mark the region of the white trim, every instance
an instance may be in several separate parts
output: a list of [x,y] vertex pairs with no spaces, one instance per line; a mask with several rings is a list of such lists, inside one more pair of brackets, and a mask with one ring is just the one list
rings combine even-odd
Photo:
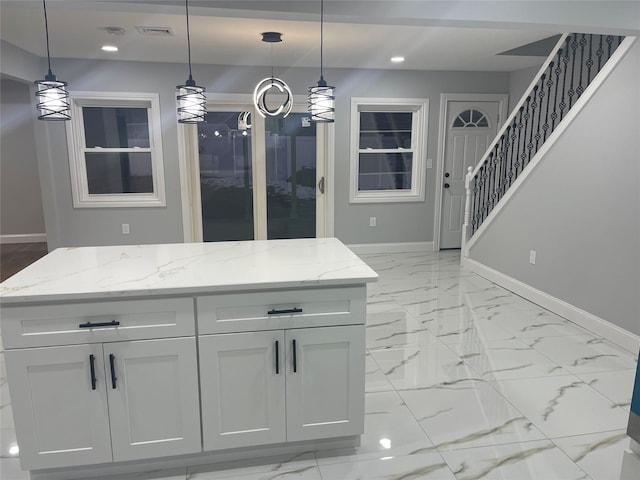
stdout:
[[433,242],[405,242],[403,243],[386,243],[364,244],[353,244],[347,245],[355,254],[374,254],[397,253],[428,252],[433,252]]
[[[534,170],[537,165],[544,157],[548,151],[573,121],[595,93],[630,49],[637,37],[626,37],[600,71],[596,77],[586,89],[556,128],[542,145],[531,160],[528,165],[516,179],[470,239],[466,241],[462,255],[468,257],[470,250],[508,203],[511,198]],[[475,176],[479,166],[470,175]]]
[[[429,99],[423,98],[381,98],[351,97],[350,144],[350,162],[349,203],[388,203],[424,201],[426,177],[425,160],[427,150],[429,107]],[[397,112],[405,111],[414,113],[412,128],[413,157],[412,170],[412,188],[408,190],[389,190],[359,191],[358,187],[359,143],[359,111],[384,111],[386,110]]]
[[531,286],[469,258],[462,257],[461,262],[463,267],[540,306],[562,317],[627,350],[635,355],[640,348],[640,336],[627,331],[616,325]]
[[[162,137],[162,129],[159,97],[158,93],[102,92],[75,91],[70,93],[72,118],[70,123],[66,130],[73,202],[74,208],[152,207],[166,207]],[[102,106],[143,107],[147,109],[148,117],[150,148],[139,149],[139,151],[151,153],[153,193],[137,193],[107,194],[93,195],[89,193],[86,167],[84,154],[87,149],[84,144],[84,126],[82,120],[82,106]],[[103,148],[101,152],[120,151],[124,149],[115,149]]]
[[[443,177],[445,151],[448,128],[448,124],[447,119],[449,102],[498,102],[499,117],[496,126],[496,131],[500,130],[503,123],[508,114],[508,108],[509,94],[504,94],[442,93],[440,96],[440,104],[438,146],[436,165],[435,210],[434,208],[434,233],[433,240],[435,252],[440,250],[440,239],[442,215]],[[494,140],[488,145],[493,145]]]
[[10,234],[0,235],[0,244],[6,244],[29,243],[47,243],[47,238],[46,233],[37,233],[35,234]]

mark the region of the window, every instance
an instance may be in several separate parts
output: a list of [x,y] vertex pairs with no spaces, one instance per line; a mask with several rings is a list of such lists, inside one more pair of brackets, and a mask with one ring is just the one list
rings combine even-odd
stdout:
[[74,207],[142,207],[165,206],[164,179],[160,131],[159,102],[157,94],[96,93],[72,93],[72,121],[68,130],[69,154]]
[[453,128],[490,128],[488,117],[484,113],[478,110],[474,109],[470,109],[462,112],[456,117],[453,123]]
[[351,114],[351,178],[350,201],[354,203],[365,202],[403,202],[424,200],[424,189],[425,177],[424,162],[425,142],[427,127],[428,99],[363,99],[353,98]]

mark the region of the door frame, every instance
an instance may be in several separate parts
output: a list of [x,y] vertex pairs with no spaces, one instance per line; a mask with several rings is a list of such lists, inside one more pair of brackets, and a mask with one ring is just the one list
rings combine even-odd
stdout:
[[[178,124],[178,156],[180,179],[183,226],[183,241],[186,243],[203,241],[201,209],[201,194],[199,178],[199,162],[197,134],[197,124]],[[320,193],[316,182],[316,238],[334,237],[334,191],[333,184],[335,165],[335,124],[317,123],[316,128],[316,160],[317,178],[324,177],[324,194]],[[215,94],[207,94],[207,109],[213,111],[224,111],[230,108],[242,108],[254,111],[252,96],[248,94]],[[254,217],[262,215],[266,220],[266,189],[261,198],[254,194]],[[266,222],[258,222],[254,222],[254,239],[266,239]],[[252,120],[252,127],[255,136],[264,135],[264,121],[256,115],[252,115],[257,121]],[[305,111],[307,100],[306,96],[294,95],[294,111]],[[255,183],[266,180],[266,171],[256,168],[253,172]],[[252,142],[252,154],[265,156],[264,145],[258,147],[258,142]]]
[[440,105],[438,147],[436,166],[435,203],[433,237],[433,247],[434,251],[440,251],[440,239],[442,215],[443,177],[446,145],[448,126],[447,120],[449,103],[462,101],[469,102],[482,102],[493,101],[498,102],[499,117],[496,131],[500,132],[501,125],[508,115],[508,108],[509,94],[486,94],[464,93],[442,93],[440,96]]

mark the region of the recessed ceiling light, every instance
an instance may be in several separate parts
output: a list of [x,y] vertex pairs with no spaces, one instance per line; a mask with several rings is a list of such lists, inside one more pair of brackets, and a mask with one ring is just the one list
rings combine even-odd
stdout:
[[116,52],[118,51],[118,47],[117,46],[109,45],[105,45],[101,47],[102,50],[108,52]]
[[391,62],[396,63],[401,63],[405,61],[405,57],[401,56],[395,56],[391,58]]

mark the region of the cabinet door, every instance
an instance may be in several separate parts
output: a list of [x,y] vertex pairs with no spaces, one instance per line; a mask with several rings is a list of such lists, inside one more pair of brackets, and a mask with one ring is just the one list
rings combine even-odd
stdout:
[[340,327],[314,328],[286,331],[287,357],[286,401],[287,405],[287,441],[295,441],[362,434],[364,428],[365,326],[342,326]]
[[282,331],[261,332],[199,336],[201,396],[202,400],[203,442],[205,450],[212,450],[284,442],[286,438],[285,423],[285,380],[284,357],[284,335]]
[[114,461],[123,461],[200,452],[201,448],[196,349],[195,337],[111,343],[104,344],[104,356],[110,416],[113,454]]
[[10,391],[20,452],[22,469],[41,469],[112,462],[107,401],[102,349],[101,344],[57,347],[10,350],[5,352]]

